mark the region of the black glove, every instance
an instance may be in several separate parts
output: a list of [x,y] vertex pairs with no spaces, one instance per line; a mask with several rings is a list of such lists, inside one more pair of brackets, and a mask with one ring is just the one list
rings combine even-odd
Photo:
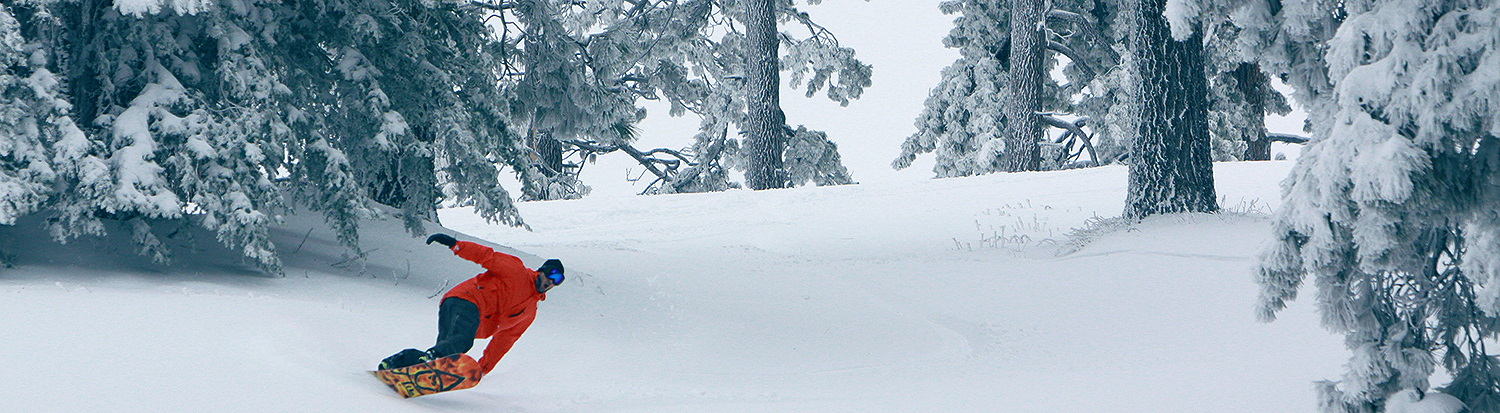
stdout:
[[456,244],[457,240],[454,238],[448,235],[440,233],[436,233],[426,238],[426,244],[431,245],[433,241],[451,248]]

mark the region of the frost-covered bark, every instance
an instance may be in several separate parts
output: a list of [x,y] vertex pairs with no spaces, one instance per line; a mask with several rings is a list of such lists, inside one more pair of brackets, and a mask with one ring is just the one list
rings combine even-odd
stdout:
[[1214,187],[1209,145],[1207,88],[1202,47],[1202,32],[1196,29],[1185,39],[1174,39],[1163,16],[1164,2],[1160,0],[1136,0],[1130,12],[1137,22],[1130,39],[1139,81],[1135,95],[1140,103],[1139,133],[1132,145],[1127,198],[1124,216],[1136,219],[1155,214],[1186,212],[1213,212],[1218,210]]
[[1043,87],[1045,75],[1043,68],[1050,65],[1044,65],[1046,34],[1043,24],[1044,18],[1044,2],[1040,0],[1012,0],[1010,14],[1010,40],[1008,91],[1005,107],[1007,126],[1004,142],[1006,150],[1001,158],[1001,168],[1008,172],[1033,171],[1038,169],[1040,162],[1039,141],[1043,139],[1043,128],[1037,113],[1041,112]]
[[1308,276],[1318,288],[1317,302],[1325,327],[1344,336],[1352,354],[1343,379],[1319,386],[1326,412],[1379,411],[1397,391],[1425,392],[1438,365],[1446,368],[1454,379],[1442,390],[1468,404],[1469,411],[1500,411],[1500,365],[1484,346],[1496,333],[1500,240],[1500,147],[1496,120],[1500,118],[1500,9],[1494,1],[1435,1],[1387,0],[1354,2],[1243,2],[1235,17],[1238,25],[1262,34],[1246,43],[1261,55],[1262,67],[1289,80],[1312,123],[1312,140],[1283,184],[1283,206],[1273,225],[1275,243],[1261,253],[1259,277],[1263,318],[1269,319],[1295,297]]
[[780,81],[778,59],[780,42],[778,36],[775,0],[746,0],[744,12],[746,29],[744,46],[746,59],[745,80],[747,104],[746,135],[743,146],[746,164],[745,182],[749,188],[758,190],[788,187],[788,178],[782,163],[788,137],[785,128],[785,116],[780,107],[779,90]]

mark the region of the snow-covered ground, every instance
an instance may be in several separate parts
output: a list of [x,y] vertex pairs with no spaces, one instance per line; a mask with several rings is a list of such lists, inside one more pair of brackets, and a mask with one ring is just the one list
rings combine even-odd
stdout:
[[520,205],[533,231],[488,225],[464,210],[444,210],[441,219],[458,237],[512,247],[532,266],[554,256],[566,262],[570,278],[543,302],[535,325],[478,388],[405,401],[364,372],[398,349],[432,345],[439,291],[478,272],[479,267],[403,233],[397,220],[367,222],[362,238],[370,258],[350,262],[316,215],[293,216],[275,234],[288,268],[283,279],[257,275],[205,233],[160,234],[180,248],[175,267],[156,267],[116,244],[86,238],[62,246],[45,240],[36,220],[0,228],[0,249],[15,253],[20,266],[0,273],[0,351],[9,356],[0,381],[10,385],[0,412],[306,411],[667,412],[893,411],[1142,412],[1290,412],[1315,410],[1312,380],[1338,379],[1346,356],[1338,337],[1322,331],[1309,302],[1296,302],[1273,324],[1254,322],[1253,257],[1268,234],[1266,213],[1277,204],[1277,184],[1291,165],[1285,162],[1216,164],[1218,191],[1231,213],[1156,217],[1129,229],[1094,233],[1091,242],[1071,254],[1056,256],[1070,230],[1121,211],[1127,171],[1123,167],[787,190],[640,197],[618,196]]

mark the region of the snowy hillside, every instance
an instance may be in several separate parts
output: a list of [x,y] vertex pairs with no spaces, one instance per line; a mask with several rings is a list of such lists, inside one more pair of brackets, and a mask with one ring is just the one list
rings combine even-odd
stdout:
[[570,279],[543,301],[537,321],[491,375],[475,389],[403,401],[365,373],[382,358],[400,349],[432,345],[438,292],[478,272],[478,267],[404,234],[398,220],[365,223],[366,260],[349,260],[317,216],[294,216],[273,235],[286,262],[286,278],[267,278],[254,273],[208,234],[189,230],[168,238],[179,247],[177,266],[161,267],[87,238],[62,246],[46,241],[35,220],[0,228],[0,249],[17,252],[18,269],[0,270],[0,349],[12,357],[0,380],[20,387],[0,400],[0,411],[207,411],[766,412],[770,411],[1287,412],[1314,410],[1313,380],[1336,379],[1346,355],[1338,338],[1321,330],[1309,303],[1297,302],[1272,325],[1253,321],[1255,288],[1249,272],[1290,162],[1216,164],[1218,191],[1229,214],[1156,217],[1130,229],[1095,233],[1079,251],[1057,257],[1069,231],[1121,211],[1127,170],[1123,167],[822,188],[644,197],[605,197],[519,205],[533,231],[487,225],[465,210],[444,210],[442,221],[460,237],[511,247],[532,266],[554,256],[567,263]]

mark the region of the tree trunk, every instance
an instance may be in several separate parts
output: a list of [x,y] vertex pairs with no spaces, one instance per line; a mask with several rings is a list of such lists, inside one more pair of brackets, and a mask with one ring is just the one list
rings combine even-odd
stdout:
[[1040,164],[1040,149],[1038,142],[1042,137],[1042,125],[1037,113],[1041,108],[1041,96],[1043,76],[1043,56],[1046,44],[1040,24],[1045,16],[1042,0],[1013,0],[1010,16],[1010,84],[1007,90],[1009,95],[1004,107],[1007,126],[1004,151],[1001,161],[1001,168],[1007,172],[1036,171]]
[[100,112],[101,103],[99,99],[102,88],[94,65],[99,44],[96,37],[99,30],[105,23],[100,21],[102,15],[109,6],[108,2],[100,0],[86,0],[62,9],[77,13],[63,12],[60,16],[64,24],[77,29],[63,31],[68,43],[68,56],[54,56],[66,63],[69,92],[73,97],[75,119],[82,125],[91,125]]
[[782,164],[787,140],[784,114],[779,105],[779,42],[776,17],[775,0],[751,0],[746,3],[746,68],[747,114],[745,148],[748,153],[745,179],[748,187],[758,190],[788,187],[789,180]]
[[1247,137],[1247,147],[1242,159],[1246,161],[1265,161],[1271,159],[1270,140],[1267,136],[1265,125],[1265,97],[1266,89],[1270,88],[1269,80],[1256,63],[1242,63],[1231,73],[1237,83],[1237,89],[1245,97],[1246,107],[1242,114],[1250,124],[1252,135]]
[[1218,210],[1213,179],[1208,122],[1208,90],[1202,46],[1203,38],[1200,30],[1195,30],[1190,39],[1180,42],[1172,39],[1163,12],[1165,0],[1135,0],[1129,11],[1137,23],[1131,37],[1131,47],[1136,57],[1136,68],[1140,80],[1134,97],[1141,103],[1138,136],[1132,144],[1125,217],[1137,219],[1156,214],[1184,212],[1213,212]]

